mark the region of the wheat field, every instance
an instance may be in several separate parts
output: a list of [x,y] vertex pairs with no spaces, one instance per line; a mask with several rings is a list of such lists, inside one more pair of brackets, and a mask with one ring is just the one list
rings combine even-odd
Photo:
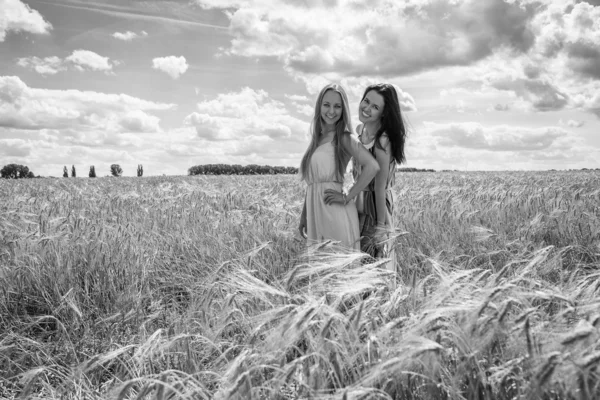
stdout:
[[395,192],[397,277],[362,255],[339,251],[330,242],[308,250],[296,232],[305,187],[296,176],[222,176],[0,180],[0,398],[65,399],[594,399],[600,392],[600,270],[600,171],[571,172],[397,173]]

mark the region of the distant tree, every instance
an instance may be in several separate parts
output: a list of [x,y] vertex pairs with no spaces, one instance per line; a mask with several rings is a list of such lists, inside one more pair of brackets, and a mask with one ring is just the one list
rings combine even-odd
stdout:
[[91,167],[90,165],[89,176],[90,178],[94,178],[96,177],[95,168],[93,165]]
[[141,164],[139,164],[137,168],[137,175],[138,177],[142,177],[143,175],[143,165]]
[[63,176],[64,178],[68,178],[69,174],[68,176],[68,170],[66,166],[64,166],[63,171]]
[[13,179],[32,178],[36,176],[31,172],[27,166],[15,164],[8,164],[3,167],[0,172],[2,178]]
[[112,164],[110,167],[110,171],[112,175],[112,176],[119,177],[122,175],[123,171],[119,164]]
[[76,170],[74,165],[72,165],[71,173],[71,177],[76,177]]

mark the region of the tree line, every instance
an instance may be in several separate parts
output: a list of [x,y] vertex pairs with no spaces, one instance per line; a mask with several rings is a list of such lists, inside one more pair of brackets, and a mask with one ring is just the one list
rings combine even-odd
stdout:
[[[40,175],[36,176],[27,166],[18,164],[7,164],[0,171],[1,178],[11,179],[34,178],[40,178]],[[118,177],[122,176],[123,170],[119,164],[112,164],[109,171],[112,176]],[[91,165],[89,171],[88,176],[91,178],[97,178],[95,166]],[[139,164],[137,167],[137,176],[142,177],[144,173],[143,165]],[[70,171],[70,177],[75,178],[77,174],[76,168],[73,164]],[[63,178],[69,178],[69,169],[64,165],[63,172]]]
[[262,175],[285,174],[298,174],[298,168],[294,167],[273,166],[252,164],[244,166],[237,164],[232,165],[226,164],[206,164],[204,165],[199,165],[193,166],[188,169],[188,175]]
[[[206,164],[193,166],[188,169],[188,175],[264,175],[287,174],[298,174],[298,168],[294,167],[275,166],[251,164],[244,166],[237,164]],[[33,178],[37,176],[25,165],[9,164],[2,167],[1,174],[2,178],[16,179],[23,178]],[[64,178],[77,177],[77,172],[76,167],[72,165],[69,172],[68,166],[64,166],[62,175]],[[118,177],[122,176],[123,170],[119,164],[111,164],[109,171],[111,176]],[[397,170],[403,172],[436,172],[432,169],[426,169],[408,168],[404,167]],[[88,175],[91,179],[97,177],[95,166],[90,165]],[[143,164],[137,165],[137,176],[142,177],[144,173]]]
[[404,167],[400,168],[397,168],[396,171],[399,172],[437,172],[433,169],[422,169],[411,167]]

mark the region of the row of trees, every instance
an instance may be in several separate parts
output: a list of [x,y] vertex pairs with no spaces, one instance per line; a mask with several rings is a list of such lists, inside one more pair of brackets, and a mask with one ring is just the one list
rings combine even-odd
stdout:
[[[122,176],[123,170],[119,164],[112,164],[110,167],[110,174],[113,176],[118,177]],[[88,176],[91,178],[95,178],[97,177],[95,169],[95,166],[91,165],[89,171]],[[143,174],[143,165],[139,164],[137,167],[137,176],[142,178]],[[75,178],[77,175],[75,166],[73,165],[71,169],[71,177]],[[68,178],[69,176],[68,170],[67,166],[64,166],[63,171],[63,177]]]
[[203,165],[199,165],[188,168],[188,175],[256,175],[279,174],[298,174],[298,168],[292,167],[272,166],[251,164],[244,166],[237,164],[232,165],[226,164],[207,164]]

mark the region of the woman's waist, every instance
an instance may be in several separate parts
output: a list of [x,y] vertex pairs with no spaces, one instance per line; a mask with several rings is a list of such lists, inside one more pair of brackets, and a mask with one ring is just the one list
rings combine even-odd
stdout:
[[343,182],[339,181],[325,180],[315,180],[313,181],[307,182],[308,186],[325,184],[338,185],[343,185]]

